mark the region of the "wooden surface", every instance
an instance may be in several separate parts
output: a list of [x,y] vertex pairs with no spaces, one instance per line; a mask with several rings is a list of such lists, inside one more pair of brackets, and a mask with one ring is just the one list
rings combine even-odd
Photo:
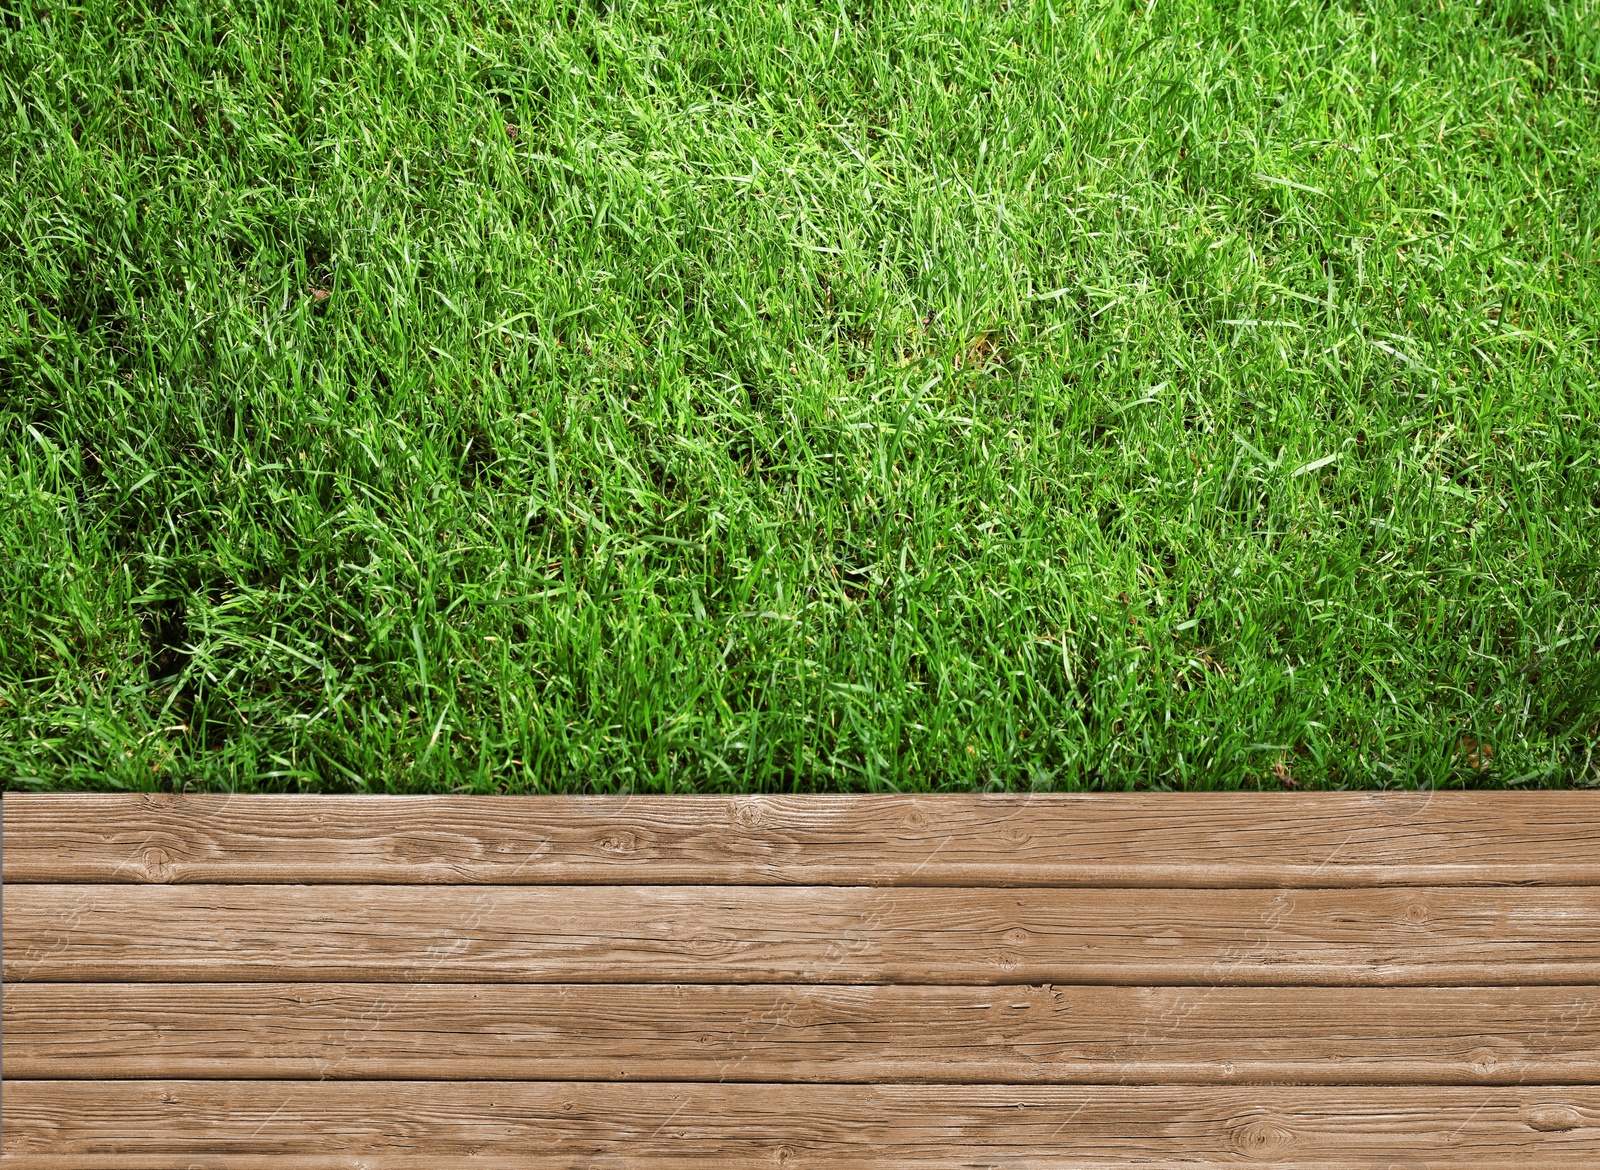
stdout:
[[31,795],[4,801],[4,882],[411,884],[867,885],[1202,888],[1537,884],[1600,885],[1600,801],[1569,792],[1186,794],[955,796],[566,797],[556,800],[350,797]]
[[594,982],[767,982],[977,984],[1058,983],[1169,985],[1206,984],[1379,985],[1574,984],[1600,975],[1600,887],[1253,890],[1078,890],[831,887],[405,887],[18,885],[7,892],[4,973],[7,980],[121,982],[137,981]]
[[45,1170],[534,1170],[545,1167],[1291,1167],[1600,1167],[1600,794],[1518,793],[747,798],[358,798],[5,795],[3,802],[3,1100],[0,1167]]
[[[1019,1165],[1100,1166],[1135,1163],[1318,1165],[1445,1159],[1452,1165],[1526,1167],[1543,1158],[1575,1167],[1600,1163],[1600,1089],[1321,1088],[915,1086],[550,1083],[447,1083],[156,1081],[135,1082],[31,1081],[7,1086],[6,1117],[21,1139],[13,1147],[22,1166],[112,1166],[102,1151],[119,1144],[165,1156],[224,1155],[221,1165],[368,1168],[406,1155],[416,1167],[497,1153],[507,1167],[627,1166],[656,1162],[727,1166]],[[25,1138],[38,1134],[51,1157],[33,1158]]]
[[5,1018],[5,1072],[23,1078],[375,1079],[755,1082],[1089,1084],[1373,1084],[1441,1085],[1600,1084],[1600,987],[1420,988],[1037,987],[682,985],[16,984],[9,989]]

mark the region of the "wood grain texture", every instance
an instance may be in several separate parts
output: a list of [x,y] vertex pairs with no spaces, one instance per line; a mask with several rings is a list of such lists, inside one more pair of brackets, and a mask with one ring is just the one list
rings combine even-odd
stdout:
[[1094,890],[734,887],[425,887],[21,885],[5,889],[4,976],[12,982],[343,982],[816,983],[1222,985],[1593,985],[1600,982],[1600,888],[1245,890]]
[[448,1083],[23,1081],[7,1085],[6,1124],[0,1146],[19,1170],[206,1166],[361,1169],[466,1164],[537,1170],[544,1167],[653,1165],[748,1166],[1107,1166],[1149,1163],[1213,1166],[1406,1165],[1406,1158],[1477,1167],[1580,1166],[1600,1160],[1600,1088],[1073,1087]]
[[8,987],[4,1000],[5,1078],[342,1079],[1163,1084],[1600,1084],[1600,988],[1224,988],[590,985],[529,986],[318,984],[226,985],[207,984],[89,985],[18,984]]
[[1442,793],[1082,797],[386,799],[7,795],[0,804],[4,979],[0,1170],[540,1170],[547,1167],[1029,1167],[1179,1166],[1572,1168],[1600,1161],[1600,793]]
[[5,882],[214,882],[582,884],[753,884],[1204,888],[1534,884],[1566,886],[1600,884],[1600,793],[1538,791],[1397,793],[659,797],[442,797],[6,794],[3,804]]

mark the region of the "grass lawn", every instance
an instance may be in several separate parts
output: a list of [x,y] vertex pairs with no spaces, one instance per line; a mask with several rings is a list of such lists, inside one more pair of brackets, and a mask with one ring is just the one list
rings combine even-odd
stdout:
[[9,786],[440,791],[1174,787],[1600,784],[1600,0],[986,0],[763,0],[597,4],[498,0],[5,0],[0,6],[0,492],[0,770]]

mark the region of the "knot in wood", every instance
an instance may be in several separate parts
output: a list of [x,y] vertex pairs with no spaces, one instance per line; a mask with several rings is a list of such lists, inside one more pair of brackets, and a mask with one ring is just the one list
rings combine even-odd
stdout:
[[165,882],[171,880],[175,873],[176,867],[169,854],[164,848],[153,846],[143,850],[140,856],[140,860],[146,875],[152,881]]
[[1254,1158],[1274,1157],[1286,1151],[1294,1142],[1294,1132],[1277,1119],[1254,1119],[1231,1125],[1229,1139],[1231,1147],[1239,1154]]
[[1528,1105],[1523,1111],[1522,1120],[1532,1129],[1544,1132],[1556,1132],[1580,1128],[1584,1124],[1578,1109],[1568,1105],[1553,1103]]
[[1481,1046],[1471,1050],[1468,1054],[1468,1063],[1472,1070],[1481,1075],[1489,1073],[1500,1065],[1500,1056],[1493,1047]]

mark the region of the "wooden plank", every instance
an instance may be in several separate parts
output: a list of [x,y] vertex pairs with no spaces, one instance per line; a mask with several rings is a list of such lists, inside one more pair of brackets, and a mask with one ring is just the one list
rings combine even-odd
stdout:
[[1600,792],[1537,791],[1393,793],[650,797],[350,797],[328,796],[5,794],[3,878],[5,882],[213,882],[585,884],[593,883],[1031,886],[1246,887],[1542,884],[1600,885]]
[[1098,890],[734,887],[590,887],[22,885],[5,889],[3,972],[7,980],[49,982],[338,982],[817,983],[1219,985],[1593,985],[1600,982],[1600,888],[1264,890]]
[[14,984],[4,996],[4,1078],[430,1079],[443,1080],[1172,1084],[1600,1084],[1600,988],[1228,988],[588,985],[531,986],[318,984],[224,985],[210,984],[86,985]]
[[1185,1166],[1236,1166],[1241,1160],[1278,1166],[1389,1165],[1412,1157],[1480,1167],[1575,1166],[1600,1159],[1600,1090],[1593,1088],[1307,1088],[726,1085],[546,1083],[21,1081],[6,1086],[6,1123],[0,1146],[18,1170],[170,1169],[176,1165],[347,1170],[455,1164],[536,1170],[543,1167],[660,1165],[820,1167],[875,1165],[953,1167],[1012,1165],[1078,1167],[1181,1162]]

